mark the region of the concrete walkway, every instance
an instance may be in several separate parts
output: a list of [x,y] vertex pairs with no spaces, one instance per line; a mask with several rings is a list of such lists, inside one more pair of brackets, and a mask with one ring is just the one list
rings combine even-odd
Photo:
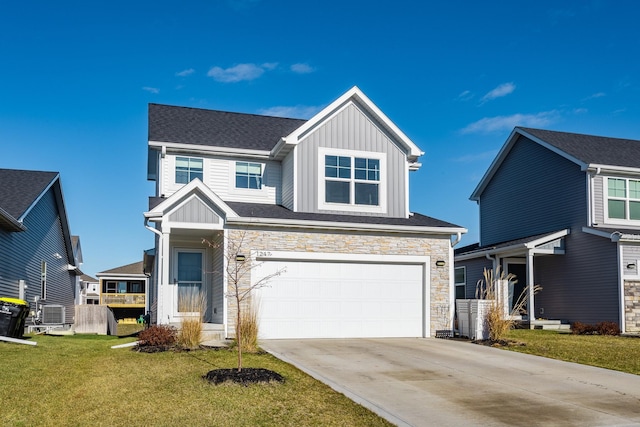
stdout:
[[395,424],[403,426],[640,426],[640,376],[564,362],[456,341],[431,339],[286,340],[268,340],[261,342],[262,348],[320,380]]

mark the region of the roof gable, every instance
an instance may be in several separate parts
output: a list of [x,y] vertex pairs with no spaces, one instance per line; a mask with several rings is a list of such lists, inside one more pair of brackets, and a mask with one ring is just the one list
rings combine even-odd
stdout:
[[117,275],[140,275],[144,276],[143,267],[143,261],[137,262],[118,267],[112,269],[97,273],[98,277],[102,276]]
[[16,221],[21,221],[35,203],[53,183],[55,179],[60,175],[56,172],[50,172],[4,169],[0,169],[0,209],[13,217]]
[[614,169],[631,168],[640,170],[640,141],[634,140],[604,137],[564,132],[528,128],[516,127],[512,132],[487,170],[470,197],[471,200],[479,201],[480,196],[507,156],[517,141],[522,136],[538,144],[578,165],[584,170],[590,167],[599,167],[604,166]]
[[408,160],[413,163],[416,170],[420,165],[416,163],[418,158],[424,153],[357,87],[355,86],[348,91],[310,119],[281,140],[271,151],[273,157],[278,158],[283,158],[292,148],[303,140],[305,136],[312,132],[328,120],[338,114],[350,105],[355,104],[357,108],[367,112],[376,122],[380,126],[399,144],[407,151]]

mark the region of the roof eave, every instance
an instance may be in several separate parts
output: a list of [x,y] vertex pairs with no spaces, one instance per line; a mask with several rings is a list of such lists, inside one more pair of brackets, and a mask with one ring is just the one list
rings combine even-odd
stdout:
[[150,140],[148,143],[149,147],[156,148],[166,147],[167,148],[177,152],[194,153],[200,153],[210,155],[215,154],[228,156],[233,155],[241,157],[268,159],[270,156],[271,151],[223,147],[169,142],[156,141]]

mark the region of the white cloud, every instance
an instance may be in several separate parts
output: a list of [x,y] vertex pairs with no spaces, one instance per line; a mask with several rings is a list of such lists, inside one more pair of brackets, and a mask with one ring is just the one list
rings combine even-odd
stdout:
[[501,84],[486,94],[482,98],[482,102],[485,102],[511,94],[516,88],[515,83],[511,82]]
[[589,100],[591,99],[595,99],[603,97],[607,96],[606,95],[606,93],[602,92],[597,92],[583,99],[583,101]]
[[182,77],[186,77],[194,73],[196,71],[192,68],[190,68],[176,73],[176,76]]
[[467,90],[465,90],[458,95],[457,100],[462,101],[468,101],[472,99],[474,95],[473,95],[471,91]]
[[277,66],[277,63],[266,63],[261,65],[257,65],[252,63],[245,63],[243,64],[239,64],[229,68],[224,69],[217,66],[212,68],[208,71],[207,75],[217,81],[225,83],[231,83],[243,81],[250,81],[258,78],[262,76],[266,70],[271,70]]
[[274,70],[276,67],[277,69],[278,63],[276,62],[273,62],[269,63],[264,63],[260,66],[263,68],[267,70]]
[[295,73],[300,74],[308,74],[313,72],[314,70],[315,69],[308,64],[306,63],[297,63],[292,65],[291,64],[290,70]]
[[552,111],[542,112],[535,114],[517,114],[506,116],[486,117],[468,125],[460,131],[462,134],[483,133],[487,133],[510,130],[517,126],[532,127],[545,127],[559,119],[559,112],[553,109]]
[[142,90],[146,91],[153,94],[157,94],[161,91],[157,88],[152,87],[144,86],[146,87],[142,87]]
[[323,107],[313,106],[306,106],[301,105],[297,106],[277,106],[261,110],[260,109],[260,114],[270,116],[290,118],[301,118],[306,119],[310,118],[320,111]]

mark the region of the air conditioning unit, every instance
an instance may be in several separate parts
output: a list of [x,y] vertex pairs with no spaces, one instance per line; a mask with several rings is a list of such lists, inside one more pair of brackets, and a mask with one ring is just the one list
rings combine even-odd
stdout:
[[64,324],[65,320],[65,307],[61,305],[43,305],[41,309],[42,321],[43,324]]

